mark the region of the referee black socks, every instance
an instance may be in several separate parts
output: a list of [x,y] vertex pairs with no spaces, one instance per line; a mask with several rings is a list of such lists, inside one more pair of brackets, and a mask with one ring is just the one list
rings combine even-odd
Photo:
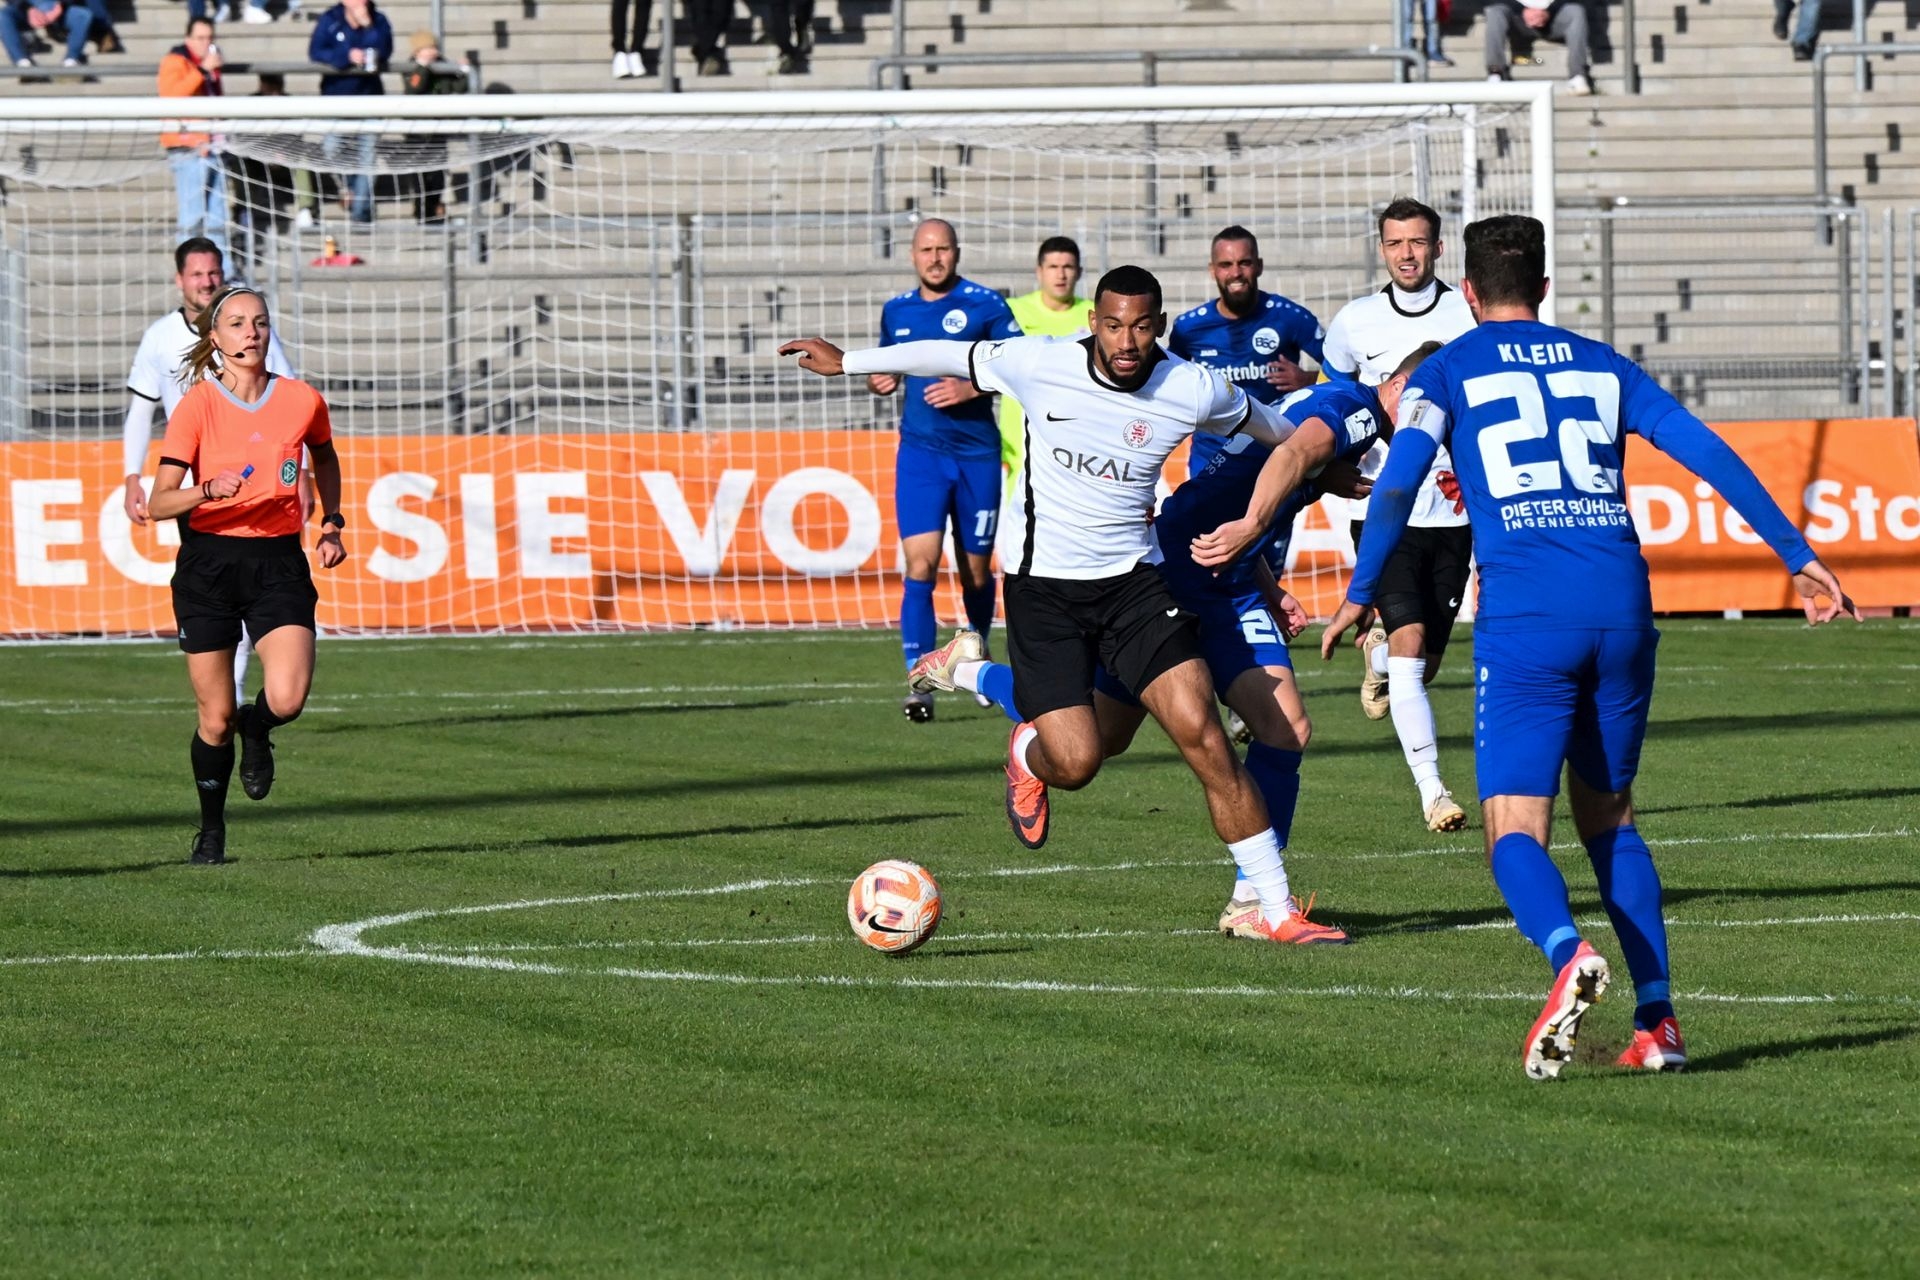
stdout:
[[266,691],[263,687],[252,704],[253,712],[251,727],[255,732],[264,734],[298,718],[299,711],[283,718],[274,714],[269,706]]
[[224,817],[227,795],[235,761],[235,749],[231,739],[226,745],[216,746],[204,742],[196,731],[191,741],[190,756],[200,803],[202,831],[224,830]]

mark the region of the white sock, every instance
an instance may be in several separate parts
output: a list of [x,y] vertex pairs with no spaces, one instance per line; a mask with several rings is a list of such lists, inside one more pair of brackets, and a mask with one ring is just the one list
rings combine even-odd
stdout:
[[1031,775],[1032,771],[1028,764],[1028,752],[1032,743],[1037,737],[1037,730],[1030,723],[1017,731],[1013,743],[1013,755],[1022,768]]
[[247,700],[245,696],[245,678],[254,648],[251,636],[243,629],[241,638],[236,648],[234,663],[234,681],[236,692],[236,705],[244,704]]
[[977,660],[960,662],[953,668],[953,682],[957,688],[976,694],[980,692],[978,681],[981,672],[991,664],[987,661]]
[[1292,912],[1290,888],[1279,843],[1273,831],[1269,829],[1254,836],[1227,846],[1233,859],[1257,894],[1264,916],[1269,924],[1278,925]]
[[1391,716],[1406,760],[1419,791],[1423,808],[1444,789],[1438,770],[1437,732],[1424,680],[1426,662],[1424,658],[1389,657],[1387,665],[1388,693]]
[[1375,675],[1389,675],[1389,654],[1388,647],[1384,645],[1377,645],[1370,651],[1370,664]]
[[1234,905],[1242,905],[1258,901],[1258,895],[1251,881],[1243,877],[1236,877],[1230,897],[1230,903]]

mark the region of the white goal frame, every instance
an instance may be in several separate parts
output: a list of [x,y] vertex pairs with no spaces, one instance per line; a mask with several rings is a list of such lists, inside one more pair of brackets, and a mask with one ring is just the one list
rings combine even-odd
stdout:
[[[480,183],[495,156],[540,156],[522,190],[560,173],[582,174],[555,215],[473,214],[439,241],[384,212],[367,234],[405,273],[446,248],[445,351],[479,351],[465,324],[527,359],[431,359],[440,334],[380,299],[381,284],[426,277],[327,275],[314,231],[271,233],[273,271],[291,263],[292,284],[261,276],[299,368],[326,391],[347,439],[355,563],[322,584],[322,624],[337,634],[881,625],[902,568],[886,528],[894,433],[875,429],[892,406],[772,370],[767,339],[813,332],[864,342],[881,297],[907,284],[899,237],[914,219],[935,214],[994,226],[983,284],[1024,278],[1007,237],[1071,231],[1108,267],[1137,252],[1158,271],[1180,270],[1220,214],[1264,228],[1261,190],[1295,192],[1300,262],[1322,266],[1317,292],[1295,294],[1284,274],[1270,287],[1330,309],[1379,284],[1369,219],[1393,195],[1422,197],[1463,223],[1495,211],[1529,211],[1545,225],[1548,274],[1556,267],[1554,92],[1549,82],[654,94],[172,98],[10,96],[0,100],[0,167],[21,194],[0,214],[1,250],[51,269],[0,277],[0,378],[16,373],[0,415],[0,611],[0,636],[165,634],[174,529],[133,530],[115,508],[120,453],[103,434],[131,320],[162,313],[159,249],[175,242],[151,176],[122,200],[123,173],[154,174],[161,132],[227,134],[241,156],[304,169],[315,149],[380,135],[385,176],[444,170],[452,144]],[[829,280],[845,297],[787,299],[748,257],[770,244],[756,219],[788,227],[786,244],[824,245],[804,280]],[[1352,551],[1332,498],[1294,552],[1316,598],[1334,590]],[[551,308],[528,272],[549,272],[576,236],[589,250],[630,255],[636,266],[564,265],[560,295],[583,304]],[[485,242],[496,226],[518,234],[506,301],[486,299]],[[89,260],[88,226],[134,236],[154,268]],[[1062,220],[1078,211],[1153,230],[1097,245]],[[378,360],[399,349],[425,351],[427,375],[395,389]],[[1051,158],[1035,179],[1014,163],[949,159],[956,152]],[[599,534],[638,509],[648,524],[644,545]],[[1298,122],[1300,144],[1277,143],[1257,130],[1275,121]],[[605,192],[655,199],[654,205],[588,204]],[[1145,196],[1133,209],[1113,194],[1143,179]],[[630,430],[649,444],[626,454],[613,433]],[[943,621],[958,619],[950,582],[938,601]],[[1335,271],[1319,257],[1335,242],[1348,257]],[[64,450],[57,470],[32,458],[52,446]],[[54,608],[28,598],[73,587]],[[676,178],[673,163],[712,165]],[[599,349],[634,353],[595,365]]]

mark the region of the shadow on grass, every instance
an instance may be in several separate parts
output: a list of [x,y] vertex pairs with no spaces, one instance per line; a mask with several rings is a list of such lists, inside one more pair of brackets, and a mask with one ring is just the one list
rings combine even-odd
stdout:
[[[1920,880],[1831,883],[1827,884],[1666,889],[1664,899],[1669,916],[1677,905],[1696,901],[1721,902],[1811,899],[1823,901],[1854,895],[1888,892],[1920,892]],[[1360,936],[1434,932],[1495,923],[1511,923],[1511,916],[1503,904],[1481,908],[1447,911],[1425,911],[1378,915],[1333,908],[1317,913]],[[1572,902],[1573,915],[1583,919],[1604,916],[1604,909],[1598,900],[1580,895]]]
[[[845,767],[756,772],[750,777],[663,778],[587,786],[542,787],[532,782],[520,790],[414,795],[386,793],[273,804],[269,819],[384,817],[516,806],[563,805],[606,800],[682,799],[716,793],[744,796],[782,788],[890,783],[947,782],[955,777],[955,766],[947,761],[885,767],[863,763]],[[106,831],[153,827],[156,818],[150,811],[82,817],[60,817],[0,823],[0,839],[74,831]],[[983,812],[997,812],[997,801],[990,792]]]
[[82,878],[153,871],[163,868],[188,864],[188,851],[184,845],[182,855],[178,859],[122,864],[36,868],[12,868],[0,869],[0,879],[75,878]]
[[1863,1049],[1907,1039],[1920,1032],[1920,1028],[1907,1024],[1887,1027],[1871,1031],[1834,1033],[1803,1038],[1771,1041],[1729,1049],[1718,1053],[1689,1059],[1687,1069],[1688,1073],[1736,1071],[1759,1062],[1794,1058],[1804,1054]]
[[622,719],[688,713],[759,711],[789,708],[801,704],[791,699],[771,699],[748,702],[696,702],[454,714],[408,719],[344,719],[317,724],[305,731],[323,735],[377,733],[425,728],[457,728],[466,726],[547,723],[604,719]]
[[937,942],[915,954],[928,961],[1030,953],[1035,949],[1030,945],[1014,944],[995,946],[980,946],[949,948],[939,948]]
[[[902,825],[960,817],[959,813],[947,811],[924,811],[908,814],[793,820],[760,824],[738,824],[672,831],[603,833],[506,841],[474,841],[317,853],[290,860],[318,860],[330,858],[373,858],[442,853],[464,854],[509,853],[538,850],[587,849],[619,845],[690,840],[713,836],[747,835],[781,831],[803,831]],[[144,872],[188,864],[184,851],[180,859],[103,865],[0,869],[0,879],[43,879],[83,878]],[[241,852],[234,861],[287,861],[291,859],[265,858],[249,859]]]
[[309,855],[312,860],[335,858],[376,858],[422,854],[449,853],[459,854],[506,853],[548,849],[576,849],[691,840],[709,837],[904,825],[965,816],[952,811],[923,811],[907,814],[883,814],[812,819],[790,819],[777,822],[733,824],[671,831],[600,833],[585,835],[544,837],[509,841],[470,841],[342,851]]
[[1741,799],[1651,807],[1635,807],[1638,815],[1721,810],[1736,810],[1790,808],[1827,803],[1889,799],[1903,799],[1920,796],[1920,786],[1874,788],[1842,788],[1788,795],[1773,795]]

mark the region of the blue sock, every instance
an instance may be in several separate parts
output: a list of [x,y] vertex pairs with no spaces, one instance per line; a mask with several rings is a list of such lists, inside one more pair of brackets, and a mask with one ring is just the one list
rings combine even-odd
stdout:
[[1649,1031],[1674,1013],[1670,1000],[1668,949],[1663,913],[1661,884],[1649,850],[1635,826],[1629,824],[1597,835],[1586,843],[1603,904],[1612,923],[1636,989],[1635,1027]]
[[1246,767],[1267,806],[1271,825],[1283,850],[1289,844],[1291,827],[1298,801],[1302,752],[1279,749],[1256,742],[1249,746],[1245,761]]
[[1527,834],[1513,833],[1502,837],[1494,847],[1491,863],[1497,885],[1523,935],[1544,952],[1556,975],[1571,959],[1581,940],[1571,915],[1567,888],[1563,876],[1540,843]]
[[964,609],[970,626],[981,635],[983,641],[989,636],[995,615],[997,592],[995,580],[990,576],[983,585],[963,592]]
[[1024,719],[1014,704],[1014,679],[1011,667],[1000,663],[989,663],[978,680],[979,692],[998,705],[1015,724],[1021,723]]
[[924,654],[937,646],[937,623],[934,605],[935,583],[921,580],[905,579],[900,616],[900,626],[905,664],[909,669]]

